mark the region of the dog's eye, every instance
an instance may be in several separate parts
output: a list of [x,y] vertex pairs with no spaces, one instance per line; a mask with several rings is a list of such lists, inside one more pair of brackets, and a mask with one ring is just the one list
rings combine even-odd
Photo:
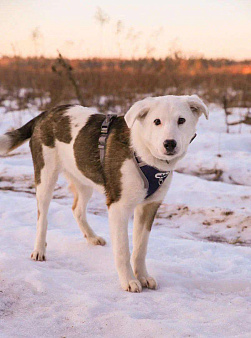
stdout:
[[184,118],[179,118],[178,121],[178,125],[184,124],[186,121],[186,119]]
[[154,122],[155,125],[160,125],[161,124],[161,120],[159,119],[155,119]]

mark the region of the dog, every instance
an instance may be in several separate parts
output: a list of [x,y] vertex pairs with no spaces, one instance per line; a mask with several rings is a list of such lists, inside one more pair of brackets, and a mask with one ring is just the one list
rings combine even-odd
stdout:
[[[86,219],[86,207],[94,189],[106,194],[111,235],[115,263],[122,288],[127,291],[134,292],[141,292],[143,286],[153,290],[157,288],[157,281],[148,274],[145,261],[149,236],[155,215],[171,183],[173,171],[177,162],[186,154],[189,144],[195,135],[196,127],[199,118],[203,113],[208,119],[208,108],[197,95],[185,96],[168,96],[149,97],[134,103],[125,115],[115,118],[111,125],[105,141],[105,149],[103,163],[100,157],[99,140],[102,127],[106,116],[90,109],[79,105],[63,105],[42,113],[20,128],[0,136],[0,154],[4,155],[23,144],[26,140],[30,139],[30,147],[33,161],[37,203],[37,230],[35,246],[30,258],[36,261],[45,261],[47,222],[47,213],[57,179],[61,171],[68,180],[75,199],[72,208],[74,216],[87,242],[96,245],[105,245],[105,240],[94,233]],[[147,187],[139,169],[142,164],[147,168],[152,168],[158,172],[155,176],[159,185],[155,191],[147,196]],[[132,266],[131,267],[128,237],[128,221],[134,211]],[[140,158],[140,165],[135,159]]]

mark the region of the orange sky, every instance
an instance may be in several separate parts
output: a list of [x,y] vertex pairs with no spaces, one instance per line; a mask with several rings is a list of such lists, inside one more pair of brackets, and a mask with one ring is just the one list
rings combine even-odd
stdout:
[[[106,57],[122,57],[126,58],[147,56],[164,57],[171,51],[182,50],[185,55],[202,55],[206,57],[223,57],[239,59],[251,58],[251,1],[247,0],[191,0],[187,1],[181,0],[170,1],[166,0],[136,0],[132,2],[121,0],[116,3],[112,0],[97,1],[70,0],[0,0],[1,7],[0,16],[0,55],[12,55],[16,53],[22,56],[37,55],[55,56],[58,48],[66,56],[72,58],[81,58],[97,56]],[[95,18],[98,6],[107,14],[108,20],[102,25]],[[122,23],[118,26],[119,19]]]

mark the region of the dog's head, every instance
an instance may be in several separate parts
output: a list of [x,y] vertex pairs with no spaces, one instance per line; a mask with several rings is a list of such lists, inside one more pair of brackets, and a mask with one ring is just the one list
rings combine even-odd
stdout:
[[196,127],[199,118],[203,113],[208,120],[208,109],[201,99],[197,95],[185,96],[170,96],[154,97],[150,97],[135,103],[125,115],[125,119],[127,126],[136,132],[138,141],[145,146],[155,158],[169,161],[184,155],[191,140],[195,133]]

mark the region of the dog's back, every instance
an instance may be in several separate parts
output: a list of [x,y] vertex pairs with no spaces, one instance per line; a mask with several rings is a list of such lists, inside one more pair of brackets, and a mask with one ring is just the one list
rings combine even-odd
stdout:
[[30,142],[30,146],[32,154],[35,171],[35,181],[37,186],[41,181],[41,171],[45,166],[50,167],[52,162],[47,160],[54,158],[57,165],[57,171],[63,171],[68,178],[72,175],[83,183],[88,179],[97,185],[103,185],[103,180],[100,162],[94,160],[98,158],[98,149],[97,144],[100,131],[100,127],[104,119],[104,115],[96,113],[90,109],[79,106],[59,106],[46,113],[36,124],[33,131]]
[[71,189],[74,194],[73,212],[76,220],[80,228],[88,242],[95,245],[105,245],[104,239],[96,235],[87,222],[86,217],[86,207],[92,193],[94,187],[98,190],[104,192],[104,174],[99,157],[98,142],[101,126],[105,116],[90,109],[77,105],[63,105],[42,113],[22,127],[6,134],[0,137],[0,154],[2,155],[11,151],[30,139],[30,146],[34,167],[35,176],[36,194],[38,209],[37,234],[34,251],[31,256],[33,260],[45,260],[47,221],[47,214],[54,188],[58,178],[59,173],[63,172],[70,184]]
[[79,179],[83,180],[82,174],[99,186],[104,184],[101,164],[99,160],[98,145],[98,141],[101,125],[105,117],[103,114],[97,114],[94,110],[77,105],[62,105],[44,112],[20,128],[7,133],[0,137],[0,154],[3,155],[13,150],[21,145],[30,138],[30,147],[33,160],[35,175],[35,182],[38,186],[41,182],[41,170],[47,165],[47,170],[55,161],[58,170],[62,171],[66,174],[71,173]]
[[86,186],[91,186],[101,192],[106,190],[108,205],[119,197],[121,184],[119,172],[122,165],[126,158],[132,157],[132,153],[130,147],[130,134],[123,117],[119,117],[113,122],[110,133],[108,138],[104,162],[103,165],[100,160],[100,154],[98,146],[102,123],[105,118],[104,114],[97,113],[92,109],[76,105],[62,105],[42,113],[19,129],[7,133],[0,137],[0,154],[6,154],[19,146],[29,139],[33,162],[35,175],[35,181],[36,187],[42,182],[42,176],[45,176],[45,181],[48,182],[48,177],[53,173],[56,177],[59,172],[63,172],[66,177],[70,182],[74,179],[79,181]]

